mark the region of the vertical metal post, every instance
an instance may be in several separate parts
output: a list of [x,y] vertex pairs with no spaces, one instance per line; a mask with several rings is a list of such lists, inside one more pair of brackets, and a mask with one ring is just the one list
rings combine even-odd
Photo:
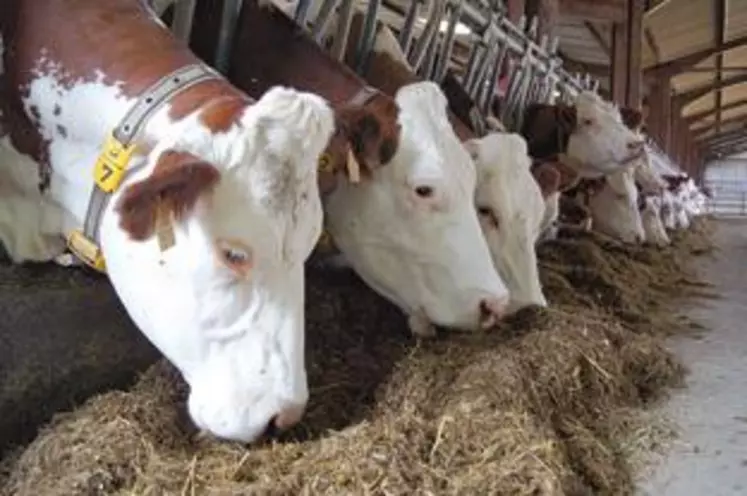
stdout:
[[227,74],[231,51],[239,15],[243,0],[225,0],[223,6],[215,60],[216,69],[223,74]]
[[306,29],[306,21],[308,13],[308,9],[311,2],[311,0],[298,0],[294,16],[294,21],[302,28]]
[[177,38],[188,44],[189,43],[193,22],[194,12],[196,4],[196,0],[179,0],[174,3],[174,17],[171,29],[175,36]]
[[412,41],[414,24],[419,10],[421,0],[410,0],[410,7],[408,11],[401,31],[400,31],[398,40],[403,53],[407,58],[409,53]]
[[353,16],[354,12],[354,0],[342,0],[339,17],[339,21],[331,50],[330,49],[331,54],[336,60],[341,61],[344,57]]
[[418,39],[413,51],[412,55],[408,60],[413,70],[417,72],[422,64],[429,46],[432,42],[438,30],[445,6],[446,0],[433,0],[432,9],[428,20],[422,34]]
[[367,67],[369,56],[375,40],[378,12],[381,5],[381,0],[369,0],[361,34],[357,44],[355,63],[355,70],[360,74],[364,74]]
[[339,1],[340,0],[324,0],[324,1],[314,22],[311,31],[311,35],[315,42],[319,44],[323,42],[326,32],[335,10]]
[[454,44],[456,28],[462,12],[463,4],[465,0],[457,0],[457,4],[452,6],[448,25],[445,38],[442,44],[442,49],[438,59],[433,80],[437,82],[441,82],[447,72]]

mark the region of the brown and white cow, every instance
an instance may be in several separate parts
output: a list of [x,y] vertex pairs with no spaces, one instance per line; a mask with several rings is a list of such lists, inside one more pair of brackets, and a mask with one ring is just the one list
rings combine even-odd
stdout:
[[[545,306],[547,302],[542,292],[538,274],[535,247],[541,228],[545,211],[543,198],[556,192],[560,182],[560,175],[549,162],[540,170],[532,170],[524,139],[516,133],[492,133],[480,139],[455,113],[449,111],[449,120],[456,134],[472,156],[477,176],[476,187],[473,192],[475,206],[478,213],[483,234],[488,243],[495,267],[507,285],[511,299],[509,312],[531,305]],[[404,56],[398,46],[386,41],[393,38],[389,29],[379,23],[365,76],[369,83],[392,95],[401,85],[416,84],[421,80],[404,61]],[[356,15],[351,28],[351,40],[355,39],[362,22],[362,16]],[[347,61],[352,65],[354,42],[348,44]]]
[[354,102],[368,84],[349,68],[332,58],[275,5],[261,7],[253,1],[244,2],[238,24],[230,79],[253,95],[259,95],[273,84],[284,84],[321,94],[333,104],[339,117],[353,116],[343,128],[357,159],[368,173],[357,184],[341,181],[323,197],[326,223],[335,244],[358,275],[373,289],[397,305],[409,315],[410,329],[418,335],[432,334],[434,324],[452,328],[470,330],[492,325],[502,314],[508,301],[508,292],[492,263],[472,202],[476,176],[469,155],[460,144],[447,120],[445,99],[435,83],[399,84],[384,93],[377,91],[363,101]]
[[155,96],[140,99],[156,81],[189,66],[206,76],[166,99],[134,137],[135,150],[121,184],[103,207],[97,230],[107,275],[136,325],[180,371],[190,387],[188,410],[196,425],[222,438],[251,442],[272,426],[283,428],[298,422],[309,396],[304,361],[304,264],[321,233],[322,211],[317,181],[317,160],[334,130],[334,113],[320,96],[275,86],[255,102],[205,65],[172,36],[140,0],[6,0],[0,10],[0,32],[3,42],[3,124],[8,133],[0,145],[0,183],[4,188],[0,205],[0,238],[15,262],[65,260],[65,238],[83,225],[94,184],[94,165],[107,137],[138,101],[147,105]]
[[644,141],[624,124],[618,108],[592,91],[582,91],[577,96],[573,105],[533,103],[527,107],[520,133],[527,141],[530,155],[535,159],[547,159],[564,154],[576,165],[580,174],[585,177],[598,177],[619,171],[640,158],[644,151]]

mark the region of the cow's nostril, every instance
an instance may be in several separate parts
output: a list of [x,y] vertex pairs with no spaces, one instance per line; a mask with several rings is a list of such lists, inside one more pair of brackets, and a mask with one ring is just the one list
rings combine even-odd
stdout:
[[509,302],[508,296],[498,298],[485,298],[481,300],[479,305],[480,317],[480,327],[483,329],[487,329],[496,325],[501,318],[505,315]]

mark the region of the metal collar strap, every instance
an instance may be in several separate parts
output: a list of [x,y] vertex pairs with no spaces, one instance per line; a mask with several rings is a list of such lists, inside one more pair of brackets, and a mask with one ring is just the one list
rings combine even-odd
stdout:
[[193,64],[181,68],[162,78],[147,89],[107,138],[96,161],[94,169],[94,187],[90,197],[82,231],[76,230],[70,233],[67,242],[69,250],[87,265],[101,272],[105,272],[105,262],[98,243],[99,227],[100,219],[113,192],[118,188],[127,173],[131,173],[134,169],[127,171],[127,166],[136,149],[135,138],[149,118],[175,95],[198,83],[206,80],[221,77],[218,73],[208,66],[201,64]]

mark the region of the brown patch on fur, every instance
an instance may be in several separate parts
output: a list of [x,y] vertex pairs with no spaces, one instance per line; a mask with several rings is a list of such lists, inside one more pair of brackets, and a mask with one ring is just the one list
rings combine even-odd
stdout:
[[[78,83],[92,81],[102,74],[104,84],[119,84],[123,95],[130,97],[138,96],[149,86],[170,72],[190,64],[198,63],[199,59],[166,28],[156,23],[142,2],[133,0],[85,0],[63,1],[12,0],[4,2],[0,14],[0,29],[6,49],[4,54],[6,93],[0,96],[0,104],[6,117],[13,144],[22,152],[30,155],[39,162],[41,182],[45,186],[52,165],[48,160],[49,142],[41,135],[38,110],[25,110],[21,102],[38,73],[50,75],[53,65],[59,69],[54,76],[62,88],[69,88]],[[177,106],[182,102],[190,108],[197,108],[189,96],[204,92],[206,87],[214,87],[214,83],[201,83],[179,95],[175,100]],[[65,109],[84,117],[91,109]],[[52,113],[58,116],[62,110],[55,106]],[[222,87],[232,88],[225,80]],[[47,63],[39,65],[42,56]]]
[[211,101],[207,106],[203,108],[200,114],[200,121],[209,129],[215,133],[223,133],[227,131],[236,123],[247,108],[251,103],[249,99],[245,97],[227,96],[222,98]]
[[551,163],[543,163],[532,169],[532,175],[540,187],[543,197],[546,198],[559,190],[561,179],[561,175],[557,168]]
[[563,192],[575,187],[580,180],[580,177],[574,169],[557,160],[549,160],[545,161],[535,161],[532,167],[532,172],[534,175],[536,170],[543,167],[547,168],[551,168],[558,173],[559,179],[557,190]]
[[338,113],[338,126],[341,132],[347,136],[356,158],[365,168],[371,171],[390,162],[398,149],[401,129],[397,121],[398,115],[398,109],[394,101],[384,95],[378,94],[362,107],[344,107]]
[[164,205],[177,221],[192,210],[200,196],[211,191],[220,180],[220,172],[215,166],[187,152],[168,151],[161,153],[152,174],[146,179],[133,184],[126,188],[116,207],[121,216],[120,227],[128,233],[133,240],[144,241],[153,235],[156,224],[157,211],[160,205]]
[[183,119],[192,113],[214,102],[223,101],[229,99],[244,102],[245,106],[253,103],[253,100],[238,90],[225,80],[214,79],[216,80],[207,80],[197,84],[175,95],[169,103],[169,119],[177,121]]
[[630,107],[621,107],[620,112],[623,123],[630,129],[634,131],[640,131],[643,124],[643,115],[641,111]]
[[526,139],[530,156],[537,159],[544,159],[565,152],[571,135],[575,130],[578,124],[576,111],[575,107],[562,104],[553,105],[537,103],[528,105],[520,132],[520,134]]
[[567,196],[578,198],[579,196],[583,197],[583,203],[588,204],[589,199],[602,191],[606,184],[606,180],[605,176],[600,178],[581,178],[574,187],[566,191]]
[[560,195],[559,202],[558,219],[562,224],[566,224],[574,226],[580,226],[587,222],[592,217],[587,207],[583,205],[575,198],[564,195]]

